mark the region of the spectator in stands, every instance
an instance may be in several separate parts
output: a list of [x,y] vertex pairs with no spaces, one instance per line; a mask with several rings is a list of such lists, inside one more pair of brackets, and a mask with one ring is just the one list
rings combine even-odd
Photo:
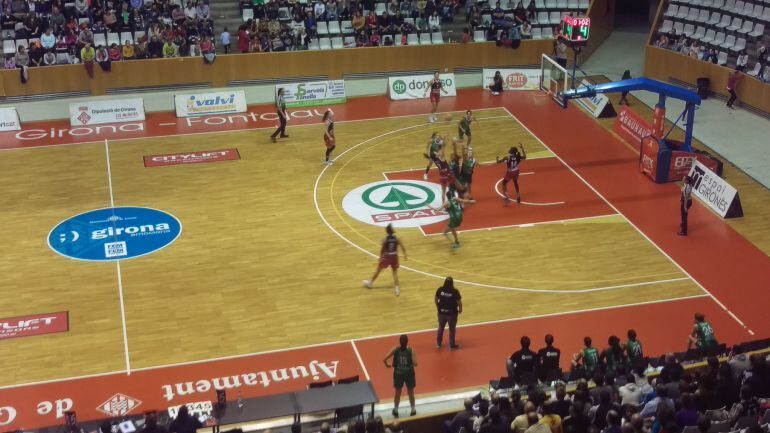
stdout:
[[162,58],[164,53],[163,52],[164,45],[160,42],[157,36],[152,36],[148,45],[147,49],[149,58]]
[[590,425],[590,419],[586,414],[586,407],[582,400],[578,400],[573,402],[571,407],[569,416],[563,419],[562,426],[564,433],[587,433]]
[[529,373],[532,374],[535,372],[535,367],[537,363],[537,356],[534,352],[530,350],[530,346],[531,342],[529,336],[523,336],[520,340],[521,349],[512,354],[507,363],[507,370],[510,377],[513,377],[516,383],[521,383],[522,376]]
[[110,61],[117,61],[121,60],[122,56],[122,52],[121,47],[114,43],[112,44],[111,44],[108,50],[108,54]]
[[210,37],[204,36],[200,43],[199,49],[206,63],[211,63],[215,60],[216,56],[216,49]]
[[681,396],[681,408],[676,412],[675,416],[679,432],[688,426],[696,426],[698,421],[699,415],[696,406],[694,396],[688,393],[683,393]]
[[667,49],[669,45],[669,40],[666,34],[661,34],[655,43],[655,46],[661,48],[665,48]]
[[237,41],[238,49],[241,53],[245,53],[249,52],[249,36],[246,29],[246,25],[241,25],[238,30],[237,35]]
[[567,67],[567,52],[568,48],[566,44],[561,40],[556,40],[554,47],[554,53],[556,60],[558,64],[565,68]]
[[[532,425],[529,421],[529,414],[534,413],[537,417],[536,407],[534,403],[528,400],[523,407],[523,413],[522,413],[514,418],[510,426],[511,432],[516,433],[523,433]],[[535,421],[536,423],[539,419]]]
[[709,52],[708,61],[709,61],[715,64],[718,63],[718,54],[717,50],[712,48]]
[[602,433],[621,433],[621,417],[618,411],[614,410],[610,410],[606,416],[606,428],[602,430]]
[[146,37],[142,37],[135,47],[135,59],[145,59],[149,57],[148,48],[148,43]]
[[541,424],[547,425],[550,429],[551,433],[563,433],[562,420],[561,416],[557,413],[556,406],[556,402],[552,400],[553,401],[548,401],[544,404],[542,409],[543,415],[539,422]]
[[24,45],[19,45],[17,51],[15,55],[15,67],[29,66],[29,56]]
[[471,26],[473,28],[483,25],[482,21],[481,14],[477,6],[474,5],[471,9],[470,12],[468,19]]
[[519,1],[516,7],[513,12],[514,16],[514,24],[520,25],[527,21],[527,12],[523,5],[521,1]]
[[529,5],[527,7],[527,19],[530,23],[531,22],[535,21],[537,17],[537,11],[535,3],[535,1],[530,1]]
[[642,389],[636,384],[635,377],[632,373],[626,373],[626,383],[622,386],[618,388],[618,394],[621,400],[621,406],[632,405],[636,406],[640,403],[642,395]]
[[730,109],[734,109],[733,105],[737,99],[736,90],[740,83],[743,78],[743,75],[740,69],[737,68],[733,71],[732,71],[728,77],[726,89],[730,95],[730,97],[725,105]]
[[688,53],[689,57],[697,59],[700,50],[700,46],[698,44],[697,40],[693,39],[689,48]]
[[659,382],[661,383],[678,382],[681,378],[684,373],[684,367],[680,363],[676,356],[672,353],[668,353],[665,355],[665,359],[663,367],[660,372],[659,378]]
[[452,420],[445,421],[445,426],[449,433],[456,433],[465,432],[469,433],[473,431],[473,425],[475,417],[475,413],[473,409],[473,400],[467,397],[464,401],[464,410],[456,414]]
[[488,417],[485,417],[480,426],[479,433],[510,433],[509,422],[505,417],[501,415],[499,409],[495,406],[490,406]]
[[432,31],[440,31],[441,25],[441,20],[436,10],[434,10],[430,16],[428,20],[429,29]]
[[560,416],[562,420],[563,420],[570,415],[570,410],[572,406],[572,402],[567,398],[567,394],[566,387],[563,382],[556,385],[554,393],[556,398],[552,401],[554,406],[553,408],[554,412]]
[[668,397],[668,390],[663,383],[656,384],[655,391],[656,397],[646,403],[640,413],[641,416],[646,419],[654,416],[658,413],[661,406],[667,406],[672,412],[672,419],[673,417],[673,411],[675,407],[674,401]]
[[184,9],[180,6],[179,5],[175,5],[172,10],[171,13],[171,18],[173,22],[177,25],[181,25],[185,22],[187,18],[186,18]]
[[337,20],[339,15],[339,8],[337,2],[334,0],[329,0],[326,5],[326,16],[327,20]]
[[708,416],[701,415],[698,420],[697,425],[697,426],[699,433],[707,433],[710,431],[711,427],[711,420]]
[[326,7],[325,0],[316,0],[313,9],[315,17],[319,20],[326,20]]
[[500,1],[497,1],[493,10],[491,14],[493,23],[499,26],[503,26],[506,25],[505,18],[505,11],[501,7]]
[[28,53],[29,57],[29,66],[41,66],[43,61],[43,54],[44,52],[41,47],[40,42],[36,41],[31,44],[30,49]]
[[45,32],[41,37],[41,45],[43,49],[50,50],[54,48],[56,41],[56,37],[52,33],[52,28],[48,27]]
[[111,60],[110,62],[108,51],[106,47],[99,45],[96,50],[96,62],[99,64],[103,71],[108,72],[111,70]]
[[658,410],[651,428],[651,433],[677,433],[677,426],[673,406],[665,405],[661,405]]
[[8,70],[12,69],[16,69],[16,65],[15,56],[13,55],[9,55],[5,57],[4,69]]
[[521,39],[532,39],[532,27],[529,21],[524,21],[524,22],[521,26],[520,31]]
[[117,17],[114,10],[109,9],[104,12],[102,19],[104,26],[111,31],[115,31],[117,27]]
[[757,62],[761,65],[757,75],[760,79],[764,81],[764,70],[767,66],[768,60],[768,54],[766,46],[760,46],[757,50]]
[[122,47],[122,58],[125,60],[133,60],[135,57],[135,51],[134,46],[131,42],[131,41],[127,39]]
[[186,405],[180,405],[177,416],[174,421],[172,421],[168,428],[170,433],[195,433],[197,429],[203,427],[198,418],[190,415]]
[[740,71],[745,73],[747,69],[748,65],[748,54],[747,54],[745,49],[739,52],[738,55],[736,63],[736,69]]
[[206,21],[211,19],[210,10],[209,6],[203,1],[199,1],[196,7],[196,15],[197,19],[202,21]]
[[525,431],[524,433],[551,433],[551,429],[547,425],[539,423],[540,415],[534,412],[530,412],[527,416],[527,422],[529,423],[529,427]]
[[43,63],[45,66],[49,66],[57,64],[56,63],[56,56],[54,52],[49,50],[48,52],[47,50],[43,56]]
[[597,403],[591,410],[593,412],[592,423],[601,430],[607,426],[607,414],[612,410],[613,410],[620,414],[620,407],[612,401],[612,391],[603,388],[599,394],[599,397]]
[[370,10],[369,14],[366,18],[365,27],[368,32],[370,32],[374,31],[377,27],[377,18],[373,10]]

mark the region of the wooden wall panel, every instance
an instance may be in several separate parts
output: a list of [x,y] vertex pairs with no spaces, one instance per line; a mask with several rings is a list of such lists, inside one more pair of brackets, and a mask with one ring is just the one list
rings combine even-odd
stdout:
[[[727,79],[731,69],[729,68],[691,58],[672,51],[647,45],[645,59],[645,73],[647,77],[663,81],[667,81],[672,78],[686,82],[694,86],[698,77],[709,77],[711,90],[722,95],[727,95],[726,87]],[[737,89],[739,100],[770,114],[770,85],[763,83],[747,75]]]
[[590,38],[589,43],[582,51],[580,59],[581,63],[586,61],[610,35],[614,28],[615,14],[615,0],[592,0],[589,7],[587,15],[591,20]]
[[112,72],[103,72],[97,65],[94,79],[89,79],[82,65],[70,65],[30,69],[30,79],[27,84],[20,84],[18,71],[0,71],[6,97],[87,90],[93,95],[102,95],[109,89],[181,84],[208,83],[216,87],[225,86],[230,81],[325,75],[332,79],[340,78],[345,74],[439,69],[451,71],[458,68],[539,64],[541,53],[551,53],[552,41],[546,40],[524,41],[517,50],[498,47],[493,43],[451,44],[428,46],[410,46],[386,48],[365,48],[325,51],[220,55],[213,64],[204,64],[201,58],[156,59],[112,63]]

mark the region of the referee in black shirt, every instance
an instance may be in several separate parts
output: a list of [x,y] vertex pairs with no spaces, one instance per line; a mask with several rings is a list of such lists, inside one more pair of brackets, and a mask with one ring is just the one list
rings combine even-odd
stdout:
[[275,143],[276,142],[276,138],[280,133],[280,138],[288,138],[288,134],[285,134],[285,130],[287,122],[287,117],[286,106],[284,96],[284,88],[279,88],[277,92],[275,103],[279,122],[280,122],[279,126],[274,133],[270,137],[272,142]]
[[435,303],[437,307],[438,313],[437,348],[442,347],[444,329],[448,323],[449,330],[450,350],[459,349],[459,345],[455,343],[456,328],[458,316],[462,311],[462,304],[460,292],[453,286],[453,277],[447,277],[443,285],[437,289],[435,296]]
[[682,189],[680,199],[680,208],[681,222],[679,236],[687,236],[688,227],[687,224],[689,208],[691,207],[692,203],[691,195],[692,191],[692,178],[688,175],[686,175],[683,180],[684,183]]

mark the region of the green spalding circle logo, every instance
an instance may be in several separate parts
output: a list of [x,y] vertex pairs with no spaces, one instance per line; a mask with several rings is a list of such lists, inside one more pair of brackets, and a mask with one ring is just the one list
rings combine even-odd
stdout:
[[343,207],[347,214],[359,221],[369,224],[381,226],[392,224],[396,227],[417,227],[442,221],[447,219],[448,215],[442,210],[437,211],[432,208],[441,208],[441,188],[438,184],[422,181],[400,180],[398,181],[380,181],[361,186],[349,192],[343,199]]

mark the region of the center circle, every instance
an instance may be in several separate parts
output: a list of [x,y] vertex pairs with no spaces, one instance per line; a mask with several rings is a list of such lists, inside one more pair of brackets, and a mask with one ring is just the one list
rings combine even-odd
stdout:
[[173,215],[159,210],[142,207],[113,207],[93,210],[73,216],[61,222],[51,230],[47,240],[49,247],[57,253],[69,258],[86,261],[110,261],[135,258],[149,254],[166,247],[178,238],[182,230],[181,222]]

